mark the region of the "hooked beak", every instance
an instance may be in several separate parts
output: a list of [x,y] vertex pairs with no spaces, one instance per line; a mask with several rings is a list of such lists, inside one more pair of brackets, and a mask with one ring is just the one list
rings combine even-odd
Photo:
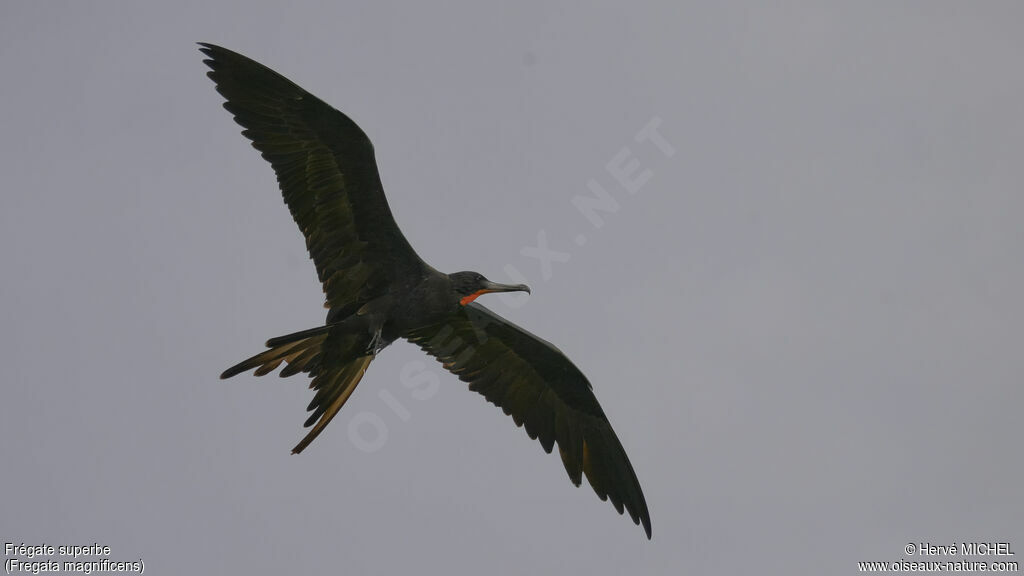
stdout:
[[530,288],[523,284],[512,285],[495,283],[496,282],[486,281],[481,288],[472,294],[464,297],[459,301],[462,306],[467,305],[478,297],[484,294],[491,293],[508,292],[523,291],[527,293],[531,293]]
[[529,294],[531,291],[527,285],[523,284],[510,285],[508,284],[501,284],[488,281],[484,284],[484,288],[478,291],[479,294],[487,293],[508,292],[523,291]]

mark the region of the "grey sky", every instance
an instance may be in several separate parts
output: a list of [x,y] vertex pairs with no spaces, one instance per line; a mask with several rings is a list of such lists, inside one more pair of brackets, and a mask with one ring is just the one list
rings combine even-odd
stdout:
[[[0,379],[0,461],[4,462],[0,538],[5,542],[109,545],[112,560],[144,559],[151,573],[528,574],[855,573],[857,560],[904,560],[907,542],[1007,541],[1024,550],[1024,467],[1021,460],[1024,293],[1024,89],[1020,3],[662,3],[515,3],[498,10],[471,3],[278,4],[181,2],[176,4],[5,2],[0,9],[0,169],[5,181],[0,203]],[[310,398],[305,377],[217,380],[222,369],[260,350],[265,339],[322,323],[321,288],[267,165],[242,137],[206,76],[195,41],[219,43],[274,68],[354,118],[372,138],[395,219],[421,256],[442,271],[473,269],[502,282],[515,268],[534,289],[524,306],[487,296],[479,301],[556,344],[588,375],[636,469],[651,509],[654,541],[585,488],[572,488],[560,463],[495,408],[408,343],[395,344],[377,359],[344,410],[305,453],[291,457]],[[573,203],[594,180],[618,205],[597,228]],[[607,169],[624,148],[652,176],[629,195]],[[530,251],[541,236],[561,256],[546,275]],[[655,118],[674,155],[634,135]],[[424,394],[409,378],[426,373],[437,378],[436,394]]]

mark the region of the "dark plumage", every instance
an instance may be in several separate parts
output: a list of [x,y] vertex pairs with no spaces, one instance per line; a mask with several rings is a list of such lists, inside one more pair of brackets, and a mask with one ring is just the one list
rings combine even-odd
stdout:
[[274,169],[284,200],[304,236],[326,295],[327,317],[325,325],[268,340],[268,349],[224,371],[222,379],[250,370],[262,376],[285,364],[280,376],[308,373],[314,393],[306,426],[313,428],[292,451],[301,452],[325,427],[346,402],[376,354],[399,337],[413,342],[510,416],[550,453],[556,444],[571,481],[578,486],[585,475],[602,501],[608,498],[620,513],[626,512],[651,535],[650,518],[642,490],[628,458],[583,374],[555,347],[472,301],[488,292],[529,291],[528,286],[495,284],[476,272],[440,273],[418,257],[395,223],[385,197],[370,139],[353,121],[277,73],[237,53],[205,42],[200,49],[208,57],[209,75],[246,136]]

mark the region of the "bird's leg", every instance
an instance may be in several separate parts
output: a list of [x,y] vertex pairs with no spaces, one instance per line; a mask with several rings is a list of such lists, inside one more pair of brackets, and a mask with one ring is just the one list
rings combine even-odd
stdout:
[[356,314],[332,325],[333,327],[356,333],[362,331],[369,336],[369,341],[366,346],[365,353],[369,355],[375,355],[388,346],[391,342],[383,337],[383,322],[378,318],[371,316],[366,316]]
[[372,337],[367,349],[368,353],[375,355],[385,348],[389,343],[384,342],[382,336],[382,325],[377,325],[376,329],[372,331]]
[[389,345],[393,339],[388,339],[383,336],[383,329],[386,317],[376,312],[371,304],[363,306],[358,312],[338,320],[335,314],[329,314],[326,328],[333,332],[345,332],[353,334],[364,334],[365,342],[364,354],[375,355]]

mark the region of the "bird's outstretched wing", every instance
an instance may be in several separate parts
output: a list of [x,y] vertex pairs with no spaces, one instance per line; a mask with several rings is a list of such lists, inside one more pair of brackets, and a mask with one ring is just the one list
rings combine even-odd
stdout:
[[601,500],[609,499],[619,512],[627,511],[635,523],[642,524],[649,538],[651,534],[650,517],[644,496],[630,461],[593,393],[589,382],[560,350],[478,304],[472,303],[452,315],[444,322],[410,332],[406,338],[440,361],[444,367],[509,415],[550,453],[556,443],[571,481],[579,487],[584,473]]
[[212,69],[207,75],[216,83],[216,90],[227,99],[224,106],[245,129],[242,133],[273,167],[286,204],[304,236],[326,295],[328,306],[333,309],[353,309],[383,292],[398,275],[418,276],[424,265],[395,223],[383,191],[371,142],[364,132],[349,118],[274,71],[244,56],[213,44],[201,43],[201,51],[209,58],[203,61]]

